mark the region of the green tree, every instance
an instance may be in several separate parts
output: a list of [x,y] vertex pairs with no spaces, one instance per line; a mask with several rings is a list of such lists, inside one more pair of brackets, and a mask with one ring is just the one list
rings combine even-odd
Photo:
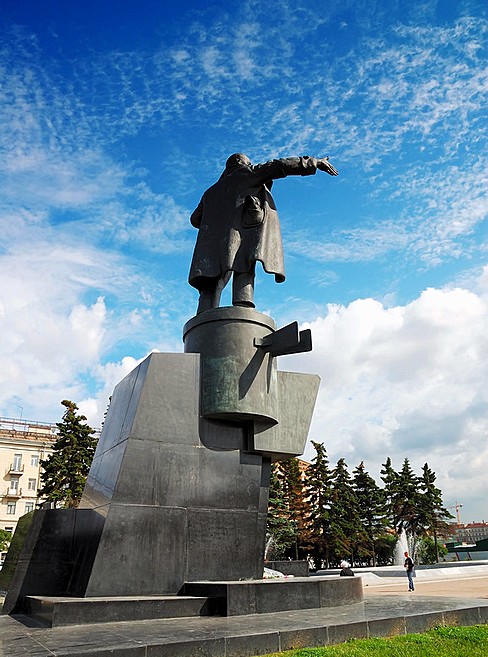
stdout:
[[292,458],[280,462],[277,474],[282,490],[290,524],[294,531],[293,544],[285,550],[285,556],[294,559],[305,557],[308,549],[308,535],[306,526],[307,506],[304,496],[304,489],[301,470],[297,458]]
[[419,479],[415,474],[412,469],[408,458],[405,458],[401,470],[398,474],[395,491],[393,497],[394,527],[399,535],[404,530],[408,538],[413,558],[415,558],[417,541],[419,537],[423,535],[423,524],[419,514],[420,501]]
[[364,462],[361,462],[353,472],[353,477],[352,484],[357,504],[357,512],[364,531],[366,540],[364,544],[357,543],[355,551],[362,562],[365,558],[369,565],[376,565],[376,545],[378,540],[384,535],[387,521],[386,514],[386,506],[383,492],[365,469]]
[[277,559],[283,559],[288,548],[295,544],[296,532],[296,528],[291,517],[289,506],[286,499],[282,479],[279,475],[279,468],[278,464],[272,464],[271,471],[269,494],[267,524],[267,536],[265,558],[270,560]]
[[391,564],[393,560],[396,544],[398,540],[396,534],[390,532],[386,532],[377,538],[375,548],[376,557],[377,561],[377,565],[382,566]]
[[356,554],[358,546],[367,544],[367,537],[357,510],[358,505],[345,459],[341,457],[332,472],[332,503],[330,513],[330,527],[332,539],[332,555],[337,564],[342,558],[348,558],[353,564],[356,560]]
[[310,534],[311,553],[315,568],[318,569],[329,565],[331,545],[330,512],[332,497],[331,480],[332,476],[326,450],[323,444],[311,441],[316,453],[305,473],[305,487],[308,503],[308,511],[307,524]]
[[0,552],[8,551],[7,550],[9,545],[11,540],[12,540],[12,533],[3,529],[0,529]]
[[425,564],[433,564],[438,563],[440,557],[444,557],[449,553],[446,547],[435,542],[431,536],[425,536],[420,539],[417,548],[416,558],[418,563]]
[[394,499],[396,495],[398,482],[398,475],[392,466],[391,458],[389,456],[386,461],[382,466],[380,473],[380,477],[384,485],[383,492],[384,500],[386,507],[387,517],[389,525],[393,528],[395,528],[395,522]]
[[438,537],[446,534],[449,529],[449,525],[448,521],[454,517],[443,505],[441,490],[435,486],[436,476],[434,472],[430,469],[426,462],[422,469],[422,474],[419,480],[419,490],[420,494],[418,503],[417,516],[418,514],[417,523],[424,537],[431,536],[433,541],[435,556],[434,562],[439,562],[440,547],[438,544]]
[[415,526],[416,516],[419,494],[419,483],[418,478],[413,471],[408,458],[405,458],[402,467],[397,476],[396,490],[393,497],[393,505],[395,526],[398,531],[411,529]]
[[38,492],[39,496],[45,498],[49,502],[71,508],[76,508],[80,501],[89,470],[95,451],[97,440],[94,436],[95,431],[86,423],[86,417],[77,413],[78,407],[72,401],[64,400],[60,403],[66,408],[61,422],[57,424],[59,436],[53,447],[53,453],[45,460],[40,461],[43,471],[41,475],[42,486]]

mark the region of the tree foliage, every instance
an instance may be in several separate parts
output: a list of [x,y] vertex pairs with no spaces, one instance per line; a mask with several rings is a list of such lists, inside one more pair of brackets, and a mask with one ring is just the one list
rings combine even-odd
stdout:
[[272,464],[271,469],[267,523],[267,537],[265,557],[268,560],[277,560],[285,558],[287,550],[295,544],[296,532],[296,528],[293,522],[290,511],[289,502],[285,494],[283,486],[283,479],[280,475],[278,464]]
[[7,550],[11,540],[12,540],[12,536],[11,532],[8,531],[3,529],[0,529],[0,552],[3,552]]
[[61,403],[66,409],[61,423],[57,423],[59,433],[58,438],[53,447],[53,453],[46,459],[41,461],[42,471],[41,476],[42,486],[38,492],[39,496],[44,498],[48,502],[71,508],[76,508],[80,502],[86,479],[95,451],[97,441],[94,430],[86,423],[85,415],[77,414],[78,408],[74,402],[64,399]]
[[385,539],[385,531],[387,523],[387,508],[383,492],[366,470],[362,461],[353,472],[353,489],[355,494],[358,514],[365,536],[363,543],[357,546],[356,551],[360,560],[366,559],[369,565],[376,565],[377,555],[377,548],[380,544],[381,539]]
[[395,519],[394,500],[397,488],[398,475],[392,466],[392,462],[389,456],[386,461],[382,466],[380,473],[380,477],[384,484],[383,491],[386,512],[389,524],[393,527],[395,526]]
[[363,461],[355,468],[351,478],[344,458],[339,459],[334,469],[330,468],[326,450],[323,444],[311,441],[316,454],[302,473],[296,458],[278,464],[271,481],[268,527],[268,534],[275,537],[275,544],[280,547],[280,558],[308,558],[317,569],[336,566],[345,558],[355,565],[384,565],[391,563],[398,536],[402,530],[406,532],[412,555],[418,545],[422,559],[432,559],[433,552],[437,557],[442,550],[436,539],[445,533],[452,515],[443,507],[441,490],[435,486],[436,475],[425,463],[420,477],[415,474],[407,457],[397,473],[389,457],[382,466],[380,476],[384,486],[380,488],[366,470]]
[[332,496],[331,519],[331,531],[333,539],[333,552],[334,560],[336,564],[346,557],[352,564],[355,560],[356,552],[361,551],[367,543],[367,538],[358,511],[358,502],[352,484],[351,476],[348,471],[345,459],[341,457],[332,472]]
[[[438,544],[438,537],[446,534],[449,527],[449,523],[454,517],[444,506],[442,502],[442,494],[440,489],[435,486],[436,476],[434,472],[429,468],[428,463],[425,463],[422,469],[422,474],[419,480],[419,487],[420,497],[418,507],[418,524],[422,531],[422,536],[425,540],[431,536],[434,550],[434,562],[439,562],[439,555],[443,555],[445,549]],[[432,563],[432,561],[426,561],[426,563]]]
[[285,556],[294,559],[302,558],[306,553],[308,546],[307,517],[304,484],[302,478],[302,473],[297,459],[294,458],[279,462],[278,475],[287,505],[288,518],[294,533],[292,544],[285,551]]
[[323,444],[311,441],[316,453],[311,464],[305,472],[304,482],[307,502],[307,525],[310,533],[311,557],[317,569],[329,564],[332,550],[331,541],[330,511],[332,503],[332,489],[331,484],[332,476],[326,451]]
[[397,475],[395,488],[392,501],[392,506],[394,514],[394,527],[399,533],[403,530],[415,538],[419,532],[418,512],[420,500],[419,485],[419,480],[412,469],[408,458],[405,458],[401,470]]
[[440,557],[444,557],[448,554],[448,550],[444,545],[440,545],[430,536],[427,535],[421,538],[417,547],[416,559],[419,564],[434,564],[438,562]]

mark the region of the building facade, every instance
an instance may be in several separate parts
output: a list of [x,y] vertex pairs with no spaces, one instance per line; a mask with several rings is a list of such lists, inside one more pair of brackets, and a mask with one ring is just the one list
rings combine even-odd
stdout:
[[[40,486],[41,461],[51,455],[57,436],[57,429],[56,424],[42,423],[18,419],[0,418],[0,528],[13,533],[20,517],[26,513],[35,509],[41,501],[38,497],[38,490]],[[4,556],[0,555],[0,563]]]
[[462,524],[458,525],[453,528],[452,535],[455,541],[459,543],[476,543],[476,542],[484,539],[488,539],[488,523],[483,522],[475,522],[467,524]]

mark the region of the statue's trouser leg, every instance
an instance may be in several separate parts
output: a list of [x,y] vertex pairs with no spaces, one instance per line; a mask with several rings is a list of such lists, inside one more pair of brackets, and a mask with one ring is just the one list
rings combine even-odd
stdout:
[[255,262],[252,266],[251,271],[243,273],[234,272],[232,291],[232,302],[233,306],[241,306],[255,308],[254,298]]
[[227,272],[222,278],[209,278],[205,280],[205,284],[200,289],[200,296],[197,310],[197,314],[213,308],[217,308],[219,307],[221,295],[224,288],[227,284],[231,276],[231,272]]

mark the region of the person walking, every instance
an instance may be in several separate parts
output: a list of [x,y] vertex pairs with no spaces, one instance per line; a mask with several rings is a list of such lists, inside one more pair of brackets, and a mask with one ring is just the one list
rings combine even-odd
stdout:
[[409,588],[408,587],[409,592],[413,592],[415,589],[413,579],[415,575],[414,563],[408,552],[404,552],[405,560],[404,565],[406,572],[408,578]]

